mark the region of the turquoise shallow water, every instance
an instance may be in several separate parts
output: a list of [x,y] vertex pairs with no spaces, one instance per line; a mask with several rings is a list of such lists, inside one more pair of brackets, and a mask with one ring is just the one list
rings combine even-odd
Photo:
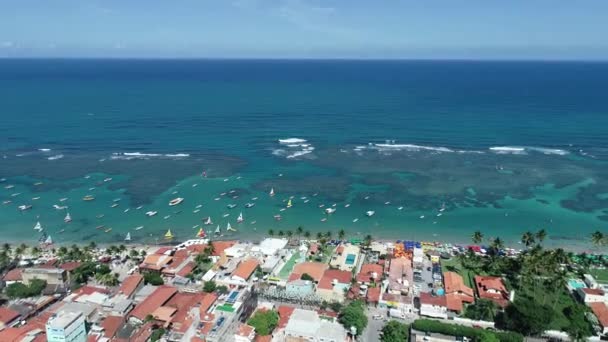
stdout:
[[[170,228],[178,240],[193,237],[205,216],[224,229],[228,222],[238,230],[223,237],[257,238],[269,230],[294,230],[298,225],[313,232],[347,230],[350,236],[369,234],[382,238],[466,241],[475,229],[515,244],[522,232],[542,228],[548,229],[551,244],[582,245],[593,230],[606,230],[608,219],[608,175],[606,169],[608,138],[608,105],[602,90],[608,86],[608,64],[596,63],[272,61],[34,61],[0,60],[1,124],[0,199],[10,202],[0,206],[0,235],[7,240],[37,241],[38,236],[31,227],[39,220],[56,242],[87,241],[118,242],[130,231],[134,241],[155,242]],[[52,209],[54,204],[66,205],[74,221],[64,224],[65,211]],[[180,206],[168,207],[168,201],[178,196],[186,199]],[[246,220],[239,225],[235,219],[242,210]],[[17,205],[33,205],[31,210],[20,212]],[[151,209],[159,212],[154,218],[143,215]],[[328,216],[324,210],[335,205],[336,212]],[[95,201],[81,201],[86,194],[95,196]],[[254,208],[243,207],[257,197]],[[290,196],[294,206],[285,209]],[[267,196],[272,187],[278,195]],[[374,210],[372,218],[364,212]]]

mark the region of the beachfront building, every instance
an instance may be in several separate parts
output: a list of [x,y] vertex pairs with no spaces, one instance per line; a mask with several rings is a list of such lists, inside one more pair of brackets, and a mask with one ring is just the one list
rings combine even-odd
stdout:
[[304,263],[299,263],[295,265],[290,276],[290,279],[300,279],[301,275],[307,274],[311,277],[315,283],[319,282],[323,276],[323,275],[328,268],[328,264],[317,262],[302,262]]
[[596,303],[589,303],[588,305],[597,319],[596,325],[598,326],[601,334],[608,334],[608,303],[594,302]]
[[299,342],[303,341],[318,342],[341,342],[346,341],[347,333],[345,329],[338,323],[321,318],[317,312],[309,310],[295,309],[290,315],[287,323],[284,329],[276,337],[276,342]]
[[336,268],[343,271],[352,271],[356,266],[359,259],[360,253],[360,249],[358,246],[351,244],[339,245],[334,252],[330,261],[330,265],[332,268]]
[[66,271],[60,268],[26,268],[21,271],[22,282],[28,286],[33,279],[38,279],[46,281],[47,285],[62,286],[66,283],[67,279],[67,275]]
[[352,276],[352,272],[331,269],[327,269],[324,273],[317,286],[316,294],[325,301],[331,302],[332,301],[343,302],[350,287]]
[[448,310],[446,296],[440,296],[434,295],[430,293],[423,292],[419,294],[420,308],[420,315],[430,317],[436,318],[447,319],[448,315]]
[[501,278],[500,277],[484,276],[475,276],[474,278],[475,284],[479,298],[488,299],[494,302],[499,306],[503,308],[507,306],[509,302],[509,295],[507,290]]
[[581,300],[584,304],[593,303],[608,303],[608,294],[603,290],[599,288],[578,288],[576,291],[577,295]]
[[465,285],[462,276],[454,272],[444,272],[443,276],[445,297],[448,310],[459,314],[463,311],[464,303],[470,304],[475,302],[473,289]]
[[376,284],[382,281],[383,273],[383,266],[378,264],[366,263],[368,264],[363,264],[359,272],[356,277],[357,282],[361,285],[367,285],[367,286]]
[[271,238],[267,238],[262,240],[259,245],[255,245],[251,248],[251,252],[260,254],[264,256],[273,256],[278,255],[279,251],[283,250],[287,245],[289,239]]
[[378,304],[382,308],[392,308],[401,311],[404,315],[413,312],[414,308],[412,288],[411,287],[413,283],[413,273],[412,262],[410,258],[402,256],[390,259],[387,279],[383,281],[382,289],[384,290]]
[[50,317],[46,324],[46,337],[48,342],[85,342],[87,338],[86,333],[84,315],[80,312],[74,312],[62,310]]

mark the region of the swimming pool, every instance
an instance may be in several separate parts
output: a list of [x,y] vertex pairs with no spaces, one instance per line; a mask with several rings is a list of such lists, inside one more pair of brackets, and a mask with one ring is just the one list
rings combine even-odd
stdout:
[[585,288],[586,286],[584,282],[578,279],[571,279],[567,281],[569,286],[572,290],[575,290],[579,288]]
[[347,254],[345,261],[345,264],[348,265],[353,265],[355,261],[356,257],[356,255],[354,254]]

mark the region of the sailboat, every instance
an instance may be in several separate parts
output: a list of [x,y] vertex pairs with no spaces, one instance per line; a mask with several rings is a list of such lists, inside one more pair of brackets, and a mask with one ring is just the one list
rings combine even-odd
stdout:
[[236,231],[236,229],[232,228],[229,222],[227,225],[227,226],[226,230],[229,231]]
[[197,234],[195,235],[200,238],[204,238],[206,236],[205,231],[201,228],[200,228]]
[[238,217],[237,219],[237,223],[242,223],[244,220],[242,212],[241,212]]
[[34,227],[34,231],[35,230],[42,232],[43,230],[43,229],[40,222],[38,221]]
[[206,225],[212,225],[213,223],[210,216],[209,216],[205,222],[203,223]]
[[68,211],[64,219],[64,222],[68,223],[72,221],[72,219],[69,213]]
[[164,236],[165,238],[165,239],[169,240],[173,239],[174,236],[173,235],[170,229],[169,229]]
[[275,195],[274,188],[271,188],[269,195],[272,196],[274,196]]
[[49,235],[44,242],[47,245],[49,245],[53,244],[53,241],[50,235]]
[[219,235],[221,234],[220,226],[218,224],[214,232],[214,234]]
[[291,199],[289,199],[287,204],[287,208],[288,208],[292,207],[292,203]]
[[128,232],[125,238],[125,241],[131,241],[131,237],[130,232]]

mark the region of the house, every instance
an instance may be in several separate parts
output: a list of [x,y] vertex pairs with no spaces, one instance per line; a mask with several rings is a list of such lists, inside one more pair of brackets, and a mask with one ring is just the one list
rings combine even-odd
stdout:
[[376,264],[371,264],[363,264],[360,271],[357,275],[356,279],[359,284],[368,285],[381,281],[383,273],[383,266]]
[[406,257],[398,257],[390,259],[387,281],[388,284],[387,291],[381,294],[378,306],[384,308],[390,307],[402,311],[404,314],[413,312],[414,307],[411,286],[413,283],[413,272],[411,259]]
[[252,342],[255,338],[255,328],[249,325],[242,323],[241,323],[235,335],[234,336],[234,342]]
[[462,312],[463,308],[463,303],[474,303],[474,293],[472,289],[464,284],[463,277],[454,272],[444,272],[443,276],[446,300],[448,310],[458,313]]
[[304,262],[295,265],[293,269],[292,274],[296,274],[300,275],[307,274],[312,277],[317,284],[323,276],[324,272],[328,269],[328,265],[324,263],[316,262]]
[[314,283],[309,280],[303,280],[298,278],[287,282],[286,287],[285,293],[290,297],[296,297],[303,298],[311,295],[315,293]]
[[602,334],[608,334],[608,304],[604,303],[601,303],[596,302],[588,304],[594,314],[597,318],[601,331]]
[[319,245],[316,243],[311,243],[309,247],[307,252],[308,254],[308,256],[312,256],[316,255],[319,251]]
[[308,341],[313,342],[341,342],[346,341],[347,335],[346,330],[338,323],[320,318],[318,313],[315,311],[299,309],[296,308],[291,314],[284,330],[278,334],[277,341],[292,342]]
[[16,268],[11,270],[4,275],[3,280],[7,286],[13,283],[22,281],[22,269],[20,268]]
[[239,263],[235,270],[232,273],[232,280],[246,284],[260,264],[256,259],[250,258]]
[[330,267],[337,268],[344,271],[350,271],[357,266],[360,253],[360,249],[357,245],[348,244],[346,245],[341,245],[337,247],[330,261]]
[[608,303],[608,296],[602,289],[598,288],[578,288],[577,293],[578,297],[586,304],[591,303],[604,303],[602,302]]
[[38,279],[46,281],[47,285],[63,286],[67,280],[67,272],[60,268],[27,268],[22,270],[22,281],[28,285],[34,279]]
[[501,278],[500,277],[484,276],[475,276],[474,278],[477,291],[479,298],[487,299],[493,301],[499,306],[504,308],[508,305],[509,301],[509,296],[506,288]]
[[285,249],[288,243],[288,239],[276,238],[267,238],[262,240],[259,245],[256,245],[251,248],[251,251],[254,252],[260,253],[265,256],[270,256],[277,255],[279,251]]
[[139,266],[140,270],[156,271],[159,272],[163,270],[173,260],[172,256],[165,254],[159,254],[158,251],[154,254],[147,255],[143,261]]
[[448,319],[447,310],[448,310],[446,296],[436,296],[432,294],[424,292],[421,292],[419,297],[420,301],[420,315],[436,318]]
[[367,289],[366,296],[366,302],[369,304],[377,305],[379,302],[381,295],[381,288],[379,287],[372,287]]
[[121,316],[107,316],[101,323],[104,332],[103,333],[104,337],[111,339],[115,336],[119,329],[125,322],[125,318]]
[[127,277],[123,280],[119,289],[117,293],[125,295],[127,298],[131,298],[134,294],[137,291],[143,286],[144,280],[143,276],[139,274],[134,274]]
[[334,301],[343,302],[347,291],[349,289],[352,276],[351,272],[332,269],[327,269],[324,273],[317,286],[316,292],[319,297],[329,302]]
[[21,316],[20,313],[9,308],[5,307],[0,307],[0,330],[2,330],[8,327],[11,327],[15,325],[20,322],[19,321]]
[[177,289],[175,287],[167,286],[160,286],[157,288],[139,304],[133,309],[129,315],[129,318],[133,319],[137,322],[144,322],[147,315],[151,314],[157,309],[162,306],[167,302],[177,293]]

